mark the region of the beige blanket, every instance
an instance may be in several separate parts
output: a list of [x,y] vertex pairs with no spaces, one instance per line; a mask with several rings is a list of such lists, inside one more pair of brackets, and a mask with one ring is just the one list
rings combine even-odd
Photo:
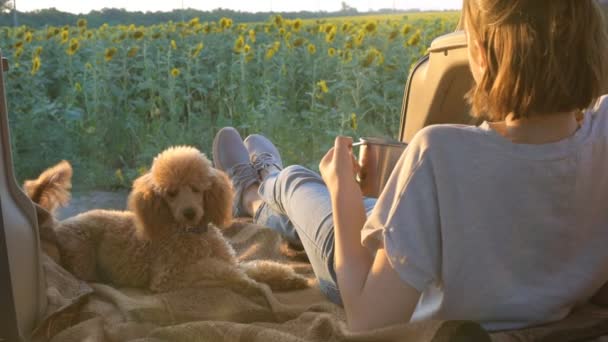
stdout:
[[[49,305],[45,318],[34,332],[32,341],[252,341],[491,341],[575,341],[608,334],[608,311],[588,306],[564,321],[542,327],[507,333],[495,333],[490,337],[476,323],[456,321],[447,322],[433,321],[399,325],[362,334],[350,334],[345,327],[343,308],[326,301],[315,285],[309,289],[284,293],[272,293],[265,284],[255,288],[242,288],[233,284],[215,284],[160,294],[155,294],[139,289],[116,288],[98,283],[88,284],[78,280],[47,257],[43,262],[47,280],[47,293]],[[266,228],[242,222],[235,225],[226,232],[242,260],[269,259],[280,260],[294,266],[300,272],[315,280],[304,254],[288,247],[277,234]]]

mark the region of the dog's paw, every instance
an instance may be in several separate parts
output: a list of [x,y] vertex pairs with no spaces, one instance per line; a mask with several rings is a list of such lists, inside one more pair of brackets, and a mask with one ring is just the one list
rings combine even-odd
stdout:
[[266,283],[274,291],[285,291],[301,289],[309,287],[309,283],[308,279],[296,273],[292,268],[287,265],[272,261],[264,260],[257,260],[246,262],[240,264],[241,267],[249,277],[259,282]]

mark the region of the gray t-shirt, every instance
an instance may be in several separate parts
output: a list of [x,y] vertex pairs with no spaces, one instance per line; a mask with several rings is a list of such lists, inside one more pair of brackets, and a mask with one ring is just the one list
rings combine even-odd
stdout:
[[555,143],[538,145],[514,144],[494,131],[485,123],[478,127],[458,125],[434,125],[421,130],[413,139],[401,158],[362,231],[362,243],[373,250],[383,245],[392,265],[402,279],[423,293],[411,321],[430,319],[462,319],[480,322],[488,330],[514,329],[562,319],[576,306],[587,301],[608,279],[608,99],[599,109],[587,112],[580,128],[573,136]]

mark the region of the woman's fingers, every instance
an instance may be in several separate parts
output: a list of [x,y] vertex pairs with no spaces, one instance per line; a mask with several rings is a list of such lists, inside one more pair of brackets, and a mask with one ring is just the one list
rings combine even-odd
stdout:
[[320,172],[323,179],[330,189],[340,181],[355,182],[355,176],[359,171],[359,165],[352,152],[352,145],[353,141],[351,137],[339,136],[335,140],[334,147],[329,150],[322,159],[319,165]]
[[346,151],[351,154],[352,148],[353,140],[351,137],[343,136],[337,136],[335,140],[334,146],[336,150],[338,155],[343,155]]
[[323,178],[325,178],[328,173],[331,164],[333,160],[334,153],[334,149],[332,146],[321,160],[319,165],[319,169]]

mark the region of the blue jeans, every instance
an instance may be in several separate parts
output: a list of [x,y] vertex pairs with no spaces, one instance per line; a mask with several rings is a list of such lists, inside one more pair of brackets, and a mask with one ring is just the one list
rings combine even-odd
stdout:
[[[331,199],[327,188],[321,177],[316,173],[301,166],[293,165],[266,177],[261,183],[259,189],[259,194],[264,203],[260,206],[254,216],[254,222],[268,227],[280,233],[290,242],[302,244],[318,280],[321,291],[334,303],[341,304],[341,298],[338,289],[334,265],[334,230]],[[376,198],[364,198],[364,206],[368,215],[376,202]]]

